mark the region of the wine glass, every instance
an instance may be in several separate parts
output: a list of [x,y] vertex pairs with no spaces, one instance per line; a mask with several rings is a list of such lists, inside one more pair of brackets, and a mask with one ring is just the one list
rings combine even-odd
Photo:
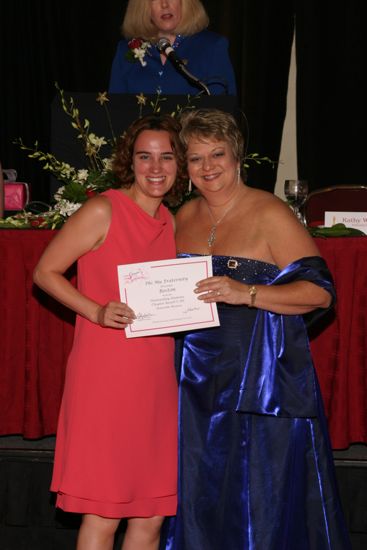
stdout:
[[285,180],[284,191],[285,196],[289,205],[290,205],[296,216],[303,225],[306,225],[306,221],[300,209],[304,203],[307,197],[308,191],[308,182],[305,180]]

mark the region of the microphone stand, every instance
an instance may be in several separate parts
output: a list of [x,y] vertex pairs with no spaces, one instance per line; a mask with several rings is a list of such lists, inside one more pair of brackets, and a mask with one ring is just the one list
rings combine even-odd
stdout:
[[185,66],[183,62],[180,58],[176,56],[174,51],[168,39],[163,37],[158,41],[157,47],[160,53],[164,53],[167,58],[173,65],[178,72],[182,75],[193,85],[202,89],[206,94],[210,96],[211,94],[207,86],[203,82],[188,71]]
[[200,88],[209,96],[211,95],[211,94],[207,86],[199,79],[190,73],[183,64],[179,64],[179,68],[175,65],[179,72],[183,74],[190,83]]

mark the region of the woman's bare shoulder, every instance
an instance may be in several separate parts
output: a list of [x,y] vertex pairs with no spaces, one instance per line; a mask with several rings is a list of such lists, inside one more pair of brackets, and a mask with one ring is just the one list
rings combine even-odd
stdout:
[[251,201],[251,206],[254,210],[257,216],[259,216],[265,220],[267,219],[273,219],[274,216],[287,216],[293,216],[292,212],[286,203],[282,199],[270,192],[261,189],[249,188],[249,198]]
[[200,201],[200,197],[196,197],[196,198],[191,199],[183,204],[179,209],[176,214],[176,218],[177,222],[180,222],[188,220],[191,217],[195,215],[199,206]]
[[96,195],[96,196],[89,198],[83,206],[86,210],[93,211],[97,214],[102,215],[110,214],[112,209],[110,200],[107,196],[101,195]]
[[248,193],[253,200],[264,205],[274,206],[278,204],[285,204],[282,200],[273,193],[262,189],[258,189],[253,187],[248,187]]
[[71,216],[70,220],[76,220],[81,219],[85,220],[89,218],[96,221],[102,221],[110,218],[112,209],[111,204],[109,200],[106,196],[101,195],[97,195],[88,199],[82,206],[79,210],[78,210]]
[[59,234],[65,238],[69,236],[73,239],[77,235],[87,233],[91,235],[96,233],[103,234],[109,225],[111,218],[111,213],[112,209],[111,204],[107,197],[99,195],[90,198],[76,211],[71,215],[63,226]]
[[287,203],[278,197],[267,192],[259,190],[254,190],[254,198],[253,209],[257,218],[257,228],[263,239],[267,244],[271,253],[273,260],[278,266],[283,267],[296,259],[305,256],[314,256],[320,254],[314,242],[306,228],[301,224]]

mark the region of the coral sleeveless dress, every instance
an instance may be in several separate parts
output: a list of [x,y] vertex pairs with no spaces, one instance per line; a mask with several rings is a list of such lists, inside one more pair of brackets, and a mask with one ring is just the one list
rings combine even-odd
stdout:
[[[70,512],[90,513],[113,518],[175,514],[177,501],[177,384],[174,369],[174,340],[169,335],[127,339],[123,330],[102,327],[78,316],[72,350],[68,361],[63,398],[59,418],[55,455],[55,460],[51,490],[58,493],[56,506]],[[150,261],[175,257],[174,236],[169,211],[161,204],[158,219],[153,218],[119,190],[109,190],[103,194],[110,200],[112,207],[111,224],[105,241],[97,250],[89,252],[78,260],[78,287],[81,292],[101,304],[120,300],[117,275],[117,264]]]

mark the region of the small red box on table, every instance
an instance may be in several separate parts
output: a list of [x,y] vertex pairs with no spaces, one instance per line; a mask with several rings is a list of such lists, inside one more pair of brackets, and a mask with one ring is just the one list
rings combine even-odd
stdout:
[[24,209],[29,202],[29,185],[24,182],[4,182],[4,209],[7,211],[19,211]]

